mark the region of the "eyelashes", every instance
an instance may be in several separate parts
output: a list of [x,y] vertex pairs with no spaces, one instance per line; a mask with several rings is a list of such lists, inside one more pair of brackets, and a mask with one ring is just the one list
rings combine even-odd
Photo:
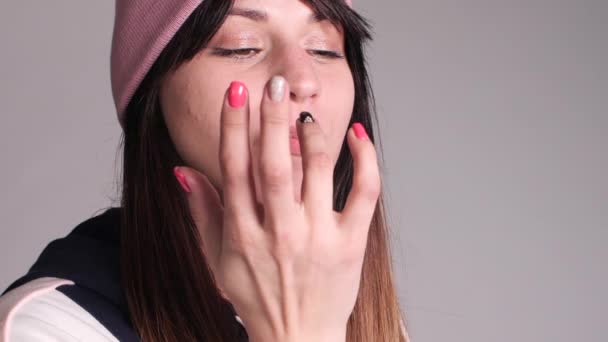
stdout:
[[334,58],[337,59],[341,59],[345,57],[341,54],[335,51],[329,50],[310,50],[317,54],[324,57]]
[[253,56],[261,51],[261,49],[251,48],[230,49],[218,48],[213,48],[213,54],[218,56],[225,57],[232,57],[238,59],[244,59],[249,58]]
[[[222,48],[213,48],[213,54],[219,56],[224,57],[228,57],[236,59],[245,59],[253,57],[263,50],[255,48],[226,49]],[[344,55],[336,51],[328,50],[308,50],[311,54],[330,59],[343,59]]]

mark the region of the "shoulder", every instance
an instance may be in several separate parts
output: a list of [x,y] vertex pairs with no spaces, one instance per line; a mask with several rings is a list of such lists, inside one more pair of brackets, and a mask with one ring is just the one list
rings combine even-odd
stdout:
[[51,277],[42,277],[27,282],[5,293],[0,299],[0,341],[15,342],[38,340],[76,341],[118,341],[97,319],[59,289],[76,287],[73,282],[66,279]]

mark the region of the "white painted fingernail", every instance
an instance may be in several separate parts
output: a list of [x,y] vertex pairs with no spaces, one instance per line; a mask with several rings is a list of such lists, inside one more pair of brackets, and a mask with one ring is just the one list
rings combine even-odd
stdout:
[[270,83],[270,95],[271,99],[275,102],[279,102],[283,100],[284,95],[285,91],[285,87],[286,81],[284,77],[280,76],[273,76]]

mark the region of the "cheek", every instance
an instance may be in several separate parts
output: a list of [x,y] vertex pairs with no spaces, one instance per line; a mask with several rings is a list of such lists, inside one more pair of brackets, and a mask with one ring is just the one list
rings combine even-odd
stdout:
[[193,121],[189,123],[209,121],[208,117],[213,115],[213,113],[218,113],[221,108],[223,97],[222,89],[218,87],[219,81],[209,77],[204,77],[205,73],[200,68],[190,67],[183,67],[165,80],[161,89],[161,101],[165,115],[169,116],[175,120]]
[[219,143],[219,126],[220,114],[223,98],[223,93],[213,79],[202,77],[196,68],[182,68],[166,78],[161,89],[160,97],[162,110],[169,133],[179,155],[190,165],[198,169],[213,174],[217,173],[211,162]]

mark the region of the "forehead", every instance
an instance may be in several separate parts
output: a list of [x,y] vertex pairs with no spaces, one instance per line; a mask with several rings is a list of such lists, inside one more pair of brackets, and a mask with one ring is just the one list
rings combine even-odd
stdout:
[[230,12],[231,15],[249,15],[250,19],[256,19],[260,21],[269,20],[280,20],[288,17],[291,20],[307,20],[314,16],[315,9],[305,1],[299,0],[235,0],[232,10]]
[[270,24],[267,26],[273,26],[285,31],[299,27],[314,25],[320,28],[325,32],[334,31],[342,32],[342,24],[334,20],[329,20],[306,1],[302,0],[235,0],[233,6],[229,12],[227,21],[238,20],[253,24]]

